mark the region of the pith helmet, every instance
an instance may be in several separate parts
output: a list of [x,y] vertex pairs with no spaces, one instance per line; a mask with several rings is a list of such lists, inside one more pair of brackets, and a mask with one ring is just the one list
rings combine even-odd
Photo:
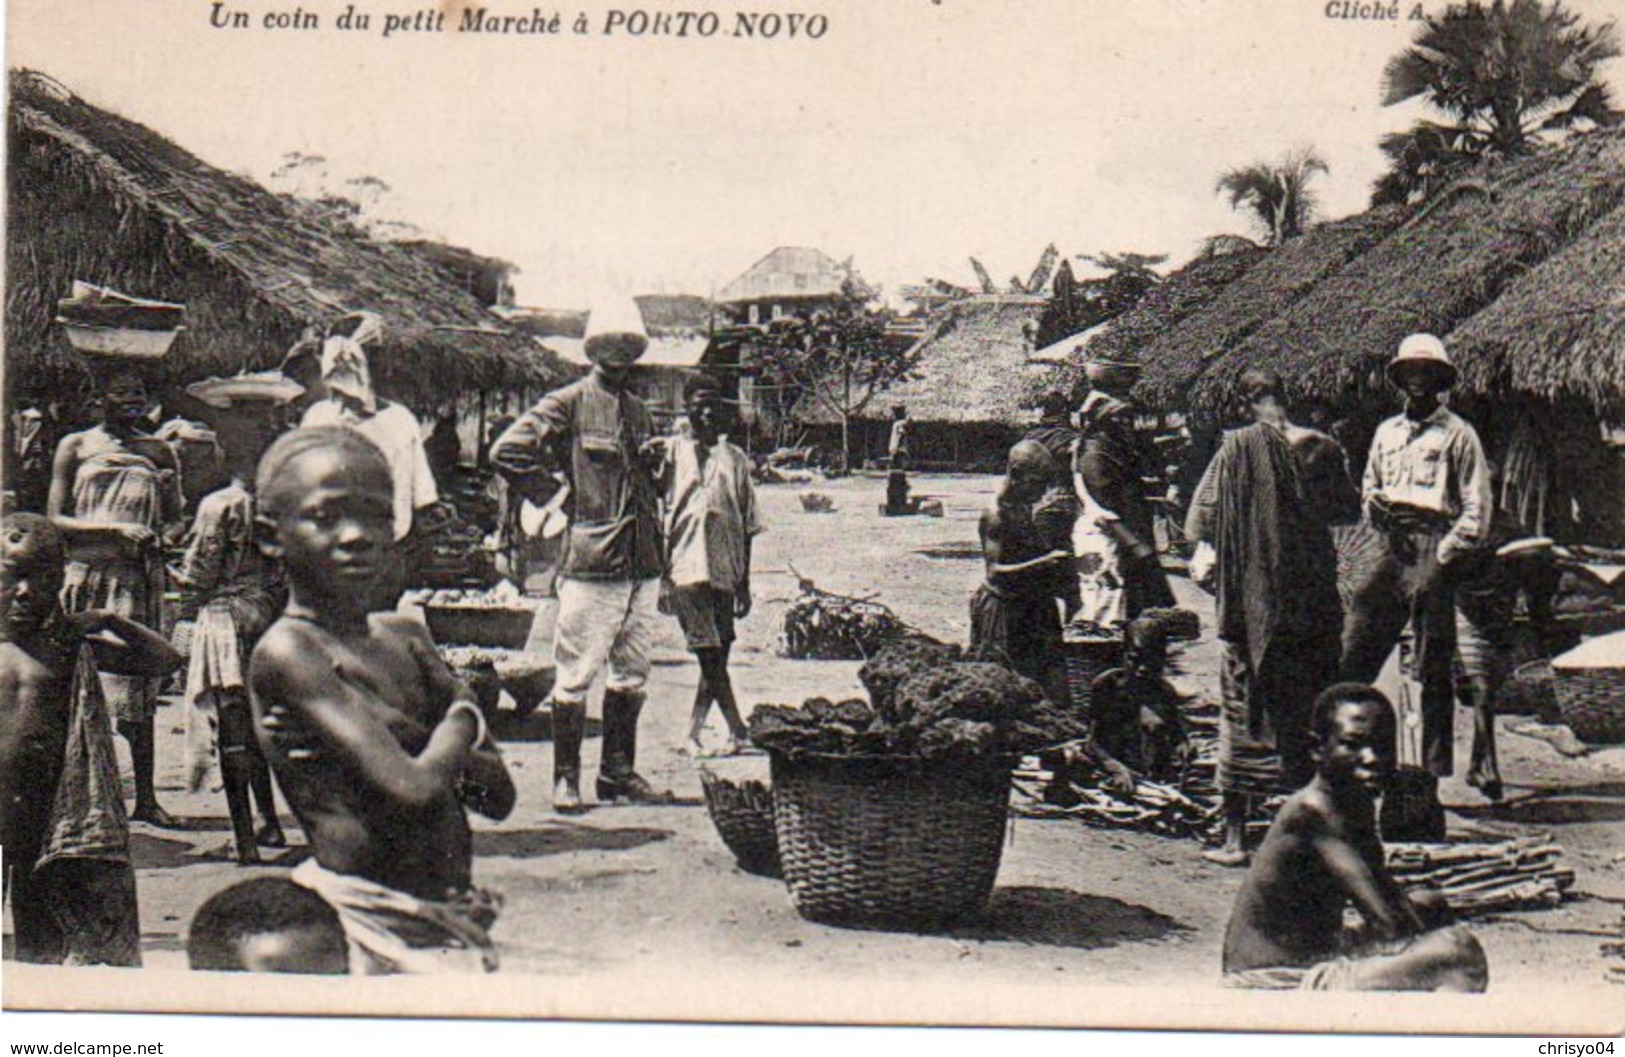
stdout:
[[1454,384],[1457,377],[1457,370],[1450,360],[1443,342],[1437,336],[1427,333],[1417,333],[1407,337],[1401,342],[1396,354],[1387,367],[1387,376],[1391,384],[1398,386],[1402,377],[1408,371],[1426,367],[1439,373],[1447,387]]
[[584,351],[589,361],[596,363],[603,357],[613,355],[618,361],[630,363],[641,357],[648,347],[648,337],[641,311],[631,297],[606,299],[595,305],[590,313],[584,338]]

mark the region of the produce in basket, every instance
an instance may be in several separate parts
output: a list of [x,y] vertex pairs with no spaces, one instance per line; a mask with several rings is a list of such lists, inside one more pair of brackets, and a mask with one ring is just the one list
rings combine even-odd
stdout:
[[1011,754],[1086,736],[1088,730],[1079,719],[1051,704],[1037,684],[999,664],[957,660],[954,649],[913,642],[887,648],[860,670],[860,678],[870,690],[872,705],[856,699],[835,704],[821,697],[808,700],[802,708],[764,704],[749,719],[753,743],[770,750],[850,756],[876,755],[933,757]]

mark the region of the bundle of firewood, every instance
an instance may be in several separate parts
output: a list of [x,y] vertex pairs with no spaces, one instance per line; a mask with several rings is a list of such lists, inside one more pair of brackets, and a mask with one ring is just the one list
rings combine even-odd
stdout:
[[1015,809],[1021,815],[1037,818],[1072,818],[1089,825],[1107,828],[1127,828],[1168,836],[1207,839],[1217,819],[1218,806],[1206,798],[1190,796],[1173,787],[1141,778],[1136,780],[1132,795],[1111,791],[1111,776],[1092,754],[1077,744],[1058,746],[1039,755],[1023,757],[1014,775]]
[[785,609],[780,630],[779,655],[792,659],[867,660],[887,645],[903,637],[920,634],[871,595],[859,598],[841,595],[821,589],[812,580],[800,576],[791,566],[791,572],[798,580],[798,594]]
[[1388,868],[1403,887],[1433,889],[1441,892],[1450,908],[1458,914],[1475,914],[1522,907],[1558,905],[1574,882],[1574,872],[1560,865],[1562,849],[1547,837],[1529,837],[1494,843],[1431,844],[1397,843],[1385,845]]

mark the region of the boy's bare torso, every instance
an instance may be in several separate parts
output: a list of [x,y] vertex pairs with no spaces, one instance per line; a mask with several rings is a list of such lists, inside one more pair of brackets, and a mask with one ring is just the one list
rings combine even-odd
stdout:
[[450,700],[437,692],[420,654],[434,649],[425,631],[409,620],[392,614],[374,614],[365,633],[339,634],[309,619],[285,616],[269,629],[255,653],[255,666],[264,665],[272,680],[255,677],[255,708],[262,746],[322,866],[428,899],[444,899],[470,887],[472,839],[461,804],[450,790],[420,809],[393,804],[367,782],[360,764],[326,739],[301,701],[269,699],[262,688],[275,682],[275,668],[291,664],[322,667],[339,706],[358,727],[391,737],[409,756],[421,753]]

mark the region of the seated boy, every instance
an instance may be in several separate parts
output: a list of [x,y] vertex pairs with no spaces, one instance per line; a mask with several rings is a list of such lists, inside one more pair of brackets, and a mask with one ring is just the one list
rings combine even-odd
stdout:
[[63,582],[64,546],[58,530],[44,517],[19,512],[0,520],[0,843],[5,853],[5,887],[11,898],[18,960],[30,962],[138,966],[140,962],[135,877],[129,858],[127,824],[108,717],[97,670],[134,677],[163,677],[178,667],[181,658],[159,634],[103,609],[64,614],[58,598]]
[[[1227,985],[1271,989],[1341,990],[1483,991],[1488,975],[1484,953],[1469,931],[1455,926],[1427,931],[1422,917],[1430,908],[1407,897],[1387,870],[1377,832],[1374,801],[1393,768],[1396,727],[1393,707],[1381,692],[1365,684],[1340,683],[1324,691],[1315,702],[1312,721],[1318,771],[1308,785],[1291,795],[1278,813],[1238,893],[1224,939],[1223,968]],[[1351,902],[1363,919],[1362,945],[1349,945],[1344,930],[1344,909]]]
[[345,932],[336,913],[319,895],[283,877],[262,877],[235,884],[211,896],[198,910],[191,923],[187,943],[188,964],[191,970],[273,972],[344,975],[348,972],[348,948]]
[[339,914],[350,943],[352,972],[369,973],[495,970],[498,959],[487,932],[496,915],[496,899],[471,885],[472,841],[464,806],[499,821],[513,809],[515,790],[470,691],[450,675],[421,622],[381,609],[392,592],[392,486],[387,462],[370,441],[343,427],[321,427],[285,434],[263,456],[258,475],[259,521],[265,552],[281,561],[289,589],[287,608],[254,648],[250,679],[259,742],[315,854],[291,876],[329,902]]
[[701,375],[691,380],[685,391],[686,412],[692,435],[669,438],[661,476],[666,508],[667,566],[662,595],[678,619],[688,646],[698,661],[700,672],[685,748],[694,755],[702,753],[701,735],[713,700],[718,706],[730,733],[728,753],[738,753],[749,746],[748,732],[737,706],[728,668],[736,618],[743,619],[751,610],[750,563],[753,536],[763,531],[747,455],[724,436],[725,405],[722,390],[716,381]]
[[1184,722],[1179,709],[1179,695],[1163,676],[1166,665],[1166,636],[1159,621],[1142,617],[1131,622],[1126,629],[1123,666],[1103,672],[1091,685],[1091,713],[1096,739],[1106,752],[1133,769],[1158,781],[1176,783],[1183,778],[1188,756]]

